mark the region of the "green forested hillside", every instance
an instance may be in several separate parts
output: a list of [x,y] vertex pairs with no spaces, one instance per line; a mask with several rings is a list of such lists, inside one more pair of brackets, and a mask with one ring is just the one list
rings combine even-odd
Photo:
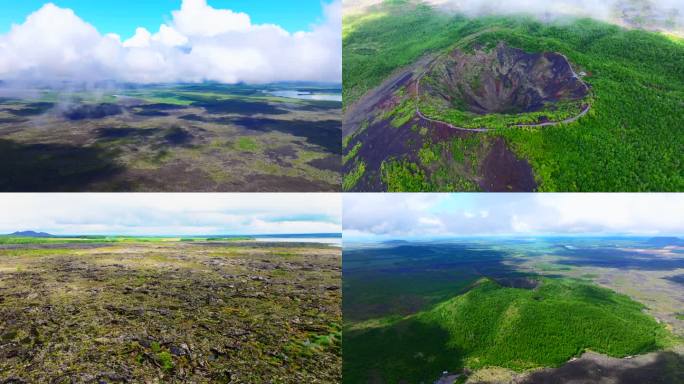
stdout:
[[[642,312],[643,306],[627,297],[587,283],[566,279],[543,279],[536,289],[507,288],[485,278],[468,292],[439,304],[431,309],[411,316],[358,324],[344,333],[344,383],[385,382],[429,383],[437,379],[444,370],[452,372],[465,367],[475,369],[491,366],[503,367],[520,371],[542,366],[558,366],[587,350],[620,357],[658,349],[668,344],[671,337],[664,328],[648,315]],[[371,381],[374,376],[382,381]]]
[[[568,57],[577,71],[587,72],[584,79],[592,88],[592,107],[591,112],[576,123],[554,127],[526,129],[504,129],[480,135],[483,141],[492,136],[505,137],[508,146],[520,157],[530,161],[540,191],[678,191],[684,189],[684,168],[681,161],[684,147],[684,42],[673,37],[651,32],[627,29],[588,19],[545,24],[528,17],[483,17],[475,19],[438,12],[429,7],[402,0],[393,0],[364,14],[345,17],[343,39],[344,71],[344,101],[347,108],[397,70],[413,63],[430,53],[443,52],[465,38],[484,44],[495,45],[500,42],[531,52],[558,52]],[[423,166],[421,171],[409,173],[425,178],[426,189],[439,190],[444,188],[430,184],[429,169]],[[426,144],[439,148],[441,144],[432,140]],[[365,153],[363,148],[354,147],[358,153]],[[421,168],[421,163],[407,165]],[[358,163],[365,161],[359,156]]]

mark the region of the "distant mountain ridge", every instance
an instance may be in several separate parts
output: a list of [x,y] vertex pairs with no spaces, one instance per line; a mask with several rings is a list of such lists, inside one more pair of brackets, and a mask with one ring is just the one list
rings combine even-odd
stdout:
[[9,236],[28,237],[44,238],[48,237],[52,237],[54,236],[50,234],[45,232],[27,231],[18,231],[9,235]]

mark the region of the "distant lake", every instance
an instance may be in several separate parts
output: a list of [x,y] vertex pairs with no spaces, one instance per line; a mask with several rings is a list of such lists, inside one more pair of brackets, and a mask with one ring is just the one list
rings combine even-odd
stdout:
[[332,101],[342,101],[342,95],[333,93],[317,93],[305,91],[289,90],[283,90],[281,91],[267,91],[268,94],[279,97],[291,98],[309,100]]
[[327,244],[339,246],[342,246],[342,238],[336,237],[301,237],[303,238],[295,237],[257,237],[255,240],[258,242],[274,242],[297,243],[314,243]]

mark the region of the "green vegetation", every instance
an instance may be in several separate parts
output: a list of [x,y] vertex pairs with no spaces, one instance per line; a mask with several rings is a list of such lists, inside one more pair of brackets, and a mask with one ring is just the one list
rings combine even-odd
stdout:
[[362,143],[358,142],[343,158],[343,164],[345,164],[351,160],[355,159],[360,149],[361,149]]
[[365,92],[378,85],[391,73],[398,68],[411,64],[425,53],[449,46],[458,35],[455,30],[444,33],[434,33],[438,31],[446,31],[448,27],[454,27],[456,23],[450,23],[450,18],[436,14],[430,7],[421,5],[407,12],[404,1],[387,1],[382,13],[375,15],[356,15],[344,18],[343,37],[343,94],[344,104],[347,105],[359,99]]
[[470,112],[457,109],[442,109],[438,108],[426,98],[421,98],[420,103],[420,109],[423,114],[432,119],[446,122],[458,127],[469,128],[478,128],[501,129],[511,127],[518,124],[525,125],[537,124],[544,118],[548,121],[558,122],[578,116],[583,109],[582,104],[590,102],[588,100],[564,102],[555,104],[553,109],[545,109],[541,111],[516,114],[494,114],[480,115]]
[[366,166],[364,162],[358,162],[353,170],[345,175],[344,174],[343,184],[342,186],[344,191],[348,191],[352,189],[357,184],[364,174],[366,169]]
[[162,370],[169,371],[173,369],[175,365],[174,364],[172,355],[167,351],[163,350],[160,344],[156,341],[151,343],[150,348],[154,355]]
[[65,238],[59,237],[31,237],[9,236],[0,236],[0,244],[35,244],[58,243],[106,243],[115,242],[138,241],[150,241],[161,240],[161,238],[156,239],[154,238],[146,238],[120,237],[92,236],[85,236]]
[[169,371],[173,369],[175,365],[174,364],[172,355],[167,351],[164,351],[157,354],[157,357],[161,366],[161,368],[165,371]]
[[9,236],[0,236],[0,244],[34,244],[47,243],[51,241],[49,238],[23,237]]
[[684,320],[684,313],[679,313],[675,315],[676,318],[680,320]]
[[476,173],[479,167],[479,163],[480,157],[479,152],[485,152],[489,142],[488,137],[467,136],[469,137],[463,138],[457,137],[451,140],[445,148],[449,153],[454,161],[461,164],[467,164],[473,173]]
[[468,191],[479,191],[480,189],[475,178],[479,168],[479,160],[481,155],[488,147],[488,140],[481,137],[470,136],[465,138],[456,137],[449,141],[445,141],[434,144],[427,141],[418,152],[419,165],[406,159],[401,160],[393,159],[385,160],[381,166],[381,178],[388,191],[393,192]]
[[536,289],[507,288],[487,279],[482,280],[468,292],[439,304],[428,310],[403,318],[390,318],[359,323],[345,331],[344,355],[345,359],[344,380],[347,384],[365,382],[374,374],[379,374],[386,383],[407,382],[433,382],[445,369],[453,371],[466,367],[473,369],[494,366],[507,368],[519,371],[548,366],[558,366],[587,350],[620,357],[647,352],[668,346],[672,341],[672,337],[663,326],[642,311],[643,306],[623,295],[578,280],[542,278]]
[[[684,47],[680,40],[657,33],[626,29],[593,20],[583,19],[568,23],[541,23],[531,18],[519,17],[482,17],[474,19],[438,12],[424,5],[413,5],[404,0],[387,1],[376,13],[349,16],[344,19],[343,50],[344,62],[344,101],[348,106],[400,68],[413,64],[428,53],[441,53],[457,44],[467,47],[478,45],[491,47],[501,42],[528,52],[559,52],[566,56],[578,71],[586,72],[585,80],[592,88],[592,108],[588,115],[573,124],[539,129],[503,129],[496,132],[518,156],[531,162],[540,191],[676,191],[684,189],[684,169],[681,159],[684,137],[679,130],[684,124],[684,66]],[[461,115],[450,110],[445,119],[470,126],[483,125],[498,127],[521,121],[521,117],[510,118],[499,115],[481,117]],[[569,104],[553,112],[556,119],[568,116],[577,106]],[[541,116],[531,114],[523,116],[525,121],[534,121]],[[443,113],[424,105],[426,113]],[[393,118],[394,126],[404,120]]]
[[387,192],[431,192],[431,186],[425,182],[425,175],[421,169],[415,164],[405,159],[400,161],[391,159],[383,162],[381,166],[381,177],[383,182],[387,187]]
[[386,114],[383,118],[386,119],[391,119],[390,123],[392,127],[398,128],[403,126],[409,122],[415,115],[416,112],[415,107],[415,103],[410,99],[406,99],[394,109]]
[[237,144],[237,148],[243,151],[248,152],[257,152],[259,149],[259,145],[256,141],[255,139],[248,137],[242,137],[238,139]]
[[295,342],[286,347],[287,352],[292,355],[297,356],[314,357],[323,352],[332,349],[341,355],[342,335],[341,327],[337,324],[331,324],[328,334],[313,334],[311,335],[303,341]]
[[83,244],[92,243],[96,244],[103,243],[127,243],[172,242],[180,241],[183,242],[205,241],[228,242],[250,241],[255,239],[247,236],[209,237],[185,237],[181,238],[167,237],[144,237],[122,236],[87,236],[65,237],[29,237],[7,236],[0,236],[0,244],[13,244],[17,245],[22,244],[28,245],[33,244]]
[[350,135],[344,138],[343,139],[343,143],[342,141],[343,147],[343,149],[347,149],[350,143],[354,136],[352,135]]
[[428,166],[439,159],[440,155],[438,151],[428,143],[426,143],[423,148],[419,152],[419,157],[423,165]]

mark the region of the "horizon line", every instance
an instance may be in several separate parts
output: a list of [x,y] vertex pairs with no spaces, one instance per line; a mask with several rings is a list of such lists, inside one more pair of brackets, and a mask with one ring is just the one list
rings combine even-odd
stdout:
[[346,235],[347,238],[367,239],[376,238],[384,238],[388,240],[417,239],[438,239],[461,238],[472,238],[495,237],[515,238],[536,237],[684,237],[684,233],[597,233],[579,233],[575,234],[569,233],[553,233],[549,234],[485,234],[463,235],[408,235],[404,236],[398,235],[385,235],[381,234],[365,235]]
[[56,234],[37,230],[25,230],[21,231],[16,231],[13,233],[0,234],[0,236],[7,236],[28,237],[28,236],[15,235],[15,233],[27,232],[44,233],[52,237],[64,237],[62,238],[94,236],[103,237],[148,237],[171,238],[184,237],[191,238],[214,237],[223,237],[227,238],[234,237],[265,237],[288,236],[333,236],[341,238],[343,234],[340,232],[320,232],[284,233],[267,233],[245,234],[176,234],[170,235],[148,234],[101,234]]

